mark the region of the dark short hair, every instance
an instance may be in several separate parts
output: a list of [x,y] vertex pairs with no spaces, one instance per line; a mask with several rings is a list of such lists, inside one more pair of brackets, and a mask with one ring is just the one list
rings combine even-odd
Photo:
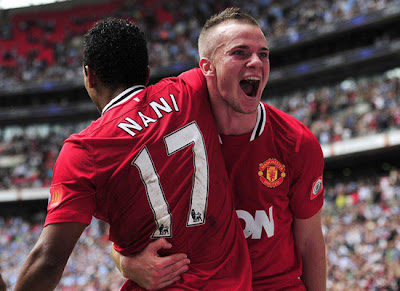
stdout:
[[134,24],[126,20],[111,18],[107,18],[96,23],[84,36],[84,51],[83,59],[84,65],[88,65],[95,73],[104,86],[115,88],[122,85],[128,87],[139,84],[145,84],[147,77],[148,60],[147,43],[144,33]]

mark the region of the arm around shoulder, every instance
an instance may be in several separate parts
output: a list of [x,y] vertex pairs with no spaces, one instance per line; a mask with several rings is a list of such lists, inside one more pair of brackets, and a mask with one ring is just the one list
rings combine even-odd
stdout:
[[21,291],[25,290],[36,291],[54,290],[59,282],[68,259],[77,241],[87,225],[80,223],[59,223],[57,224],[50,224],[43,229],[38,241],[30,253],[21,270],[16,284],[15,291]]

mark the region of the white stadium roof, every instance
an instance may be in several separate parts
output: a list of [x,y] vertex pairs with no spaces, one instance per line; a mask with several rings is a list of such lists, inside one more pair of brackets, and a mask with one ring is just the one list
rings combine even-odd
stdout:
[[53,3],[58,2],[62,2],[67,1],[69,0],[0,0],[0,10],[3,9],[9,9],[25,7],[34,6],[40,5]]

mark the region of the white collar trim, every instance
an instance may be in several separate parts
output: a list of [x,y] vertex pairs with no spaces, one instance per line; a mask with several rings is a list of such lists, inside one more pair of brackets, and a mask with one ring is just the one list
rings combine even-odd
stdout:
[[[250,138],[250,142],[254,140],[260,136],[263,132],[265,127],[266,121],[266,110],[264,105],[260,102],[258,107],[257,108],[257,118],[255,126],[253,130]],[[219,137],[220,144],[223,144],[220,134]]]
[[256,124],[254,128],[251,136],[250,141],[252,141],[259,137],[262,133],[264,130],[266,122],[266,113],[265,106],[261,103],[260,103],[257,109],[257,113],[258,113]]
[[119,94],[107,103],[107,105],[103,108],[101,116],[102,115],[103,115],[112,108],[121,104],[125,102],[140,92],[146,87],[142,85],[136,85],[129,88],[128,88]]

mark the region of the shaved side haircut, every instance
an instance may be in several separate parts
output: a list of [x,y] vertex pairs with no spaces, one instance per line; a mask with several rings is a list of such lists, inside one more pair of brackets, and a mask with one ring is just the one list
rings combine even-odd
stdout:
[[226,9],[219,13],[212,16],[207,20],[200,33],[198,41],[198,49],[200,58],[211,58],[214,46],[209,36],[211,31],[218,25],[224,22],[231,21],[237,21],[249,24],[254,25],[260,28],[260,26],[257,20],[249,14],[243,11],[239,8],[230,7]]

